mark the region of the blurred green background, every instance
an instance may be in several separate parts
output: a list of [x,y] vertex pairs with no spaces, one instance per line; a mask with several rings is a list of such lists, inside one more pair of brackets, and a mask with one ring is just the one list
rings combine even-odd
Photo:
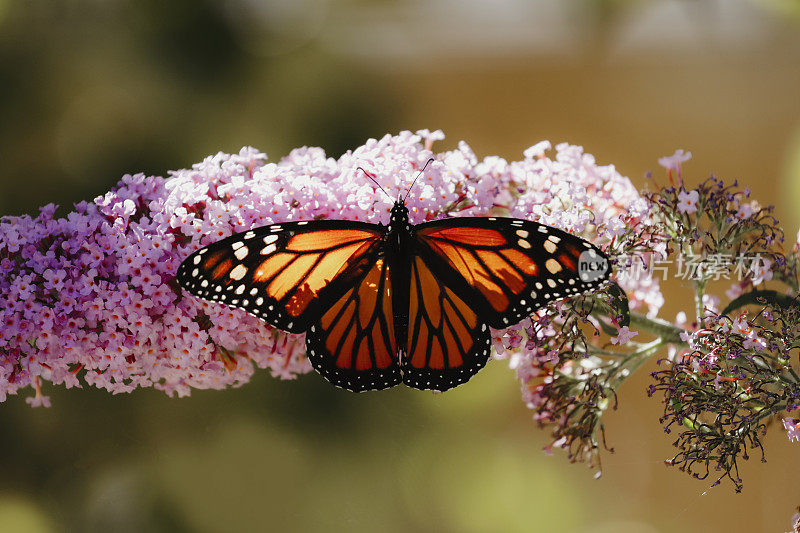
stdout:
[[[32,213],[50,201],[66,206],[104,193],[126,172],[158,174],[190,165],[209,154],[253,145],[277,159],[295,146],[319,145],[333,156],[390,131],[442,128],[448,136],[439,149],[465,138],[480,156],[496,154],[517,160],[525,148],[542,139],[577,143],[642,186],[647,169],[663,179],[655,160],[681,147],[695,153],[686,170],[690,184],[712,173],[748,182],[761,203],[774,203],[792,241],[800,219],[800,4],[796,1],[472,0],[289,0],[267,1],[0,0],[0,214]],[[0,407],[0,531],[563,531],[588,532],[785,531],[800,497],[800,449],[776,426],[766,440],[769,463],[744,463],[745,493],[736,496],[728,485],[714,489],[662,464],[671,453],[670,438],[661,431],[659,400],[646,398],[647,371],[621,389],[621,410],[607,416],[608,436],[617,453],[604,456],[604,477],[540,451],[548,441],[520,402],[517,383],[505,363],[495,362],[465,386],[440,396],[403,389],[357,395],[332,388],[315,373],[282,383],[261,372],[241,390],[199,391],[180,401],[149,389],[115,397],[98,390],[50,390],[54,407],[33,410],[15,396]],[[670,300],[661,315],[672,318],[685,302]]]

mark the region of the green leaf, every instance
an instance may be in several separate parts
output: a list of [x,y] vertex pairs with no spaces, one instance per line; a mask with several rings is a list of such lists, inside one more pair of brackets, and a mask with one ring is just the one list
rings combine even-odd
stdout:
[[720,314],[729,316],[732,312],[748,305],[768,305],[774,308],[781,308],[786,311],[791,307],[800,307],[800,303],[797,298],[785,295],[773,290],[755,290],[743,294],[731,301]]

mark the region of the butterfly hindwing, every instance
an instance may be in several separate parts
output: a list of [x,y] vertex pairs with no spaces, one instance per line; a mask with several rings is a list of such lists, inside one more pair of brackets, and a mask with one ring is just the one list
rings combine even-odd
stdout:
[[330,305],[310,327],[306,337],[307,356],[315,369],[333,384],[351,391],[378,390],[398,385],[402,381],[395,337],[392,303],[394,292],[391,285],[390,264],[382,257],[378,257],[373,263],[364,276]]
[[415,234],[418,251],[445,285],[471,304],[481,318],[494,328],[504,328],[516,323],[552,301],[594,289],[607,280],[610,272],[608,261],[600,250],[585,240],[552,227],[521,219],[494,217],[457,217],[428,222],[415,226]]
[[295,333],[305,332],[311,323],[324,311],[328,304],[354,280],[363,276],[377,250],[381,235],[380,226],[356,221],[341,221],[322,220],[305,222],[290,222],[265,226],[234,235],[194,252],[180,265],[177,275],[178,282],[191,293],[201,298],[240,308],[278,328]]
[[485,322],[481,321],[474,310],[440,279],[433,272],[421,258],[415,256],[411,262],[411,280],[409,293],[407,350],[402,357],[403,383],[415,388],[445,391],[468,380],[486,364],[490,355],[491,343],[490,333]]

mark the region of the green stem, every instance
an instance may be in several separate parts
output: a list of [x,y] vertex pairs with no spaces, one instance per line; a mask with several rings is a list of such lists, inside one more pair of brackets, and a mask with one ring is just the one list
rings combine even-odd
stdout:
[[681,345],[687,345],[680,337],[680,333],[687,333],[684,329],[676,326],[670,322],[659,318],[650,318],[645,315],[639,313],[631,312],[630,317],[630,326],[638,330],[643,330],[658,336],[662,340],[666,343]]
[[610,372],[608,381],[609,385],[615,389],[631,375],[636,371],[653,355],[660,349],[668,344],[683,346],[688,345],[680,337],[681,333],[685,333],[685,330],[665,320],[658,318],[650,318],[643,314],[630,312],[630,328],[645,331],[656,336],[655,340],[638,346],[634,352],[626,354],[599,349],[590,350],[590,355],[603,355],[617,357]]
[[768,406],[763,406],[758,409],[759,414],[755,418],[754,422],[759,422],[765,418],[775,415],[786,409],[787,405],[786,403],[779,403],[774,405]]
[[653,355],[665,345],[670,343],[660,338],[649,343],[642,345],[640,349],[627,355],[620,360],[609,373],[608,384],[615,390],[630,376],[635,372]]
[[705,315],[704,310],[703,297],[704,297],[707,281],[705,280],[698,280],[695,285],[696,286],[695,299],[696,309],[697,323],[702,325],[702,320]]

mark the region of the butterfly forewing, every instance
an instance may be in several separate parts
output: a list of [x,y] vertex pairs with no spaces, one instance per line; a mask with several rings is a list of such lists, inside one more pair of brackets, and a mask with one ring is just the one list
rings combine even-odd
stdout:
[[201,298],[241,308],[280,329],[297,333],[306,331],[309,326],[326,308],[320,301],[322,296],[334,297],[343,292],[356,280],[360,279],[374,261],[381,233],[379,226],[355,221],[291,222],[266,226],[234,235],[194,252],[178,268],[177,281],[191,293]]
[[555,228],[524,220],[498,217],[482,218],[446,218],[415,226],[415,235],[419,254],[424,258],[438,278],[472,305],[482,319],[495,328],[503,328],[518,322],[552,301],[594,289],[607,280],[610,272],[608,262],[600,250],[582,239]]

